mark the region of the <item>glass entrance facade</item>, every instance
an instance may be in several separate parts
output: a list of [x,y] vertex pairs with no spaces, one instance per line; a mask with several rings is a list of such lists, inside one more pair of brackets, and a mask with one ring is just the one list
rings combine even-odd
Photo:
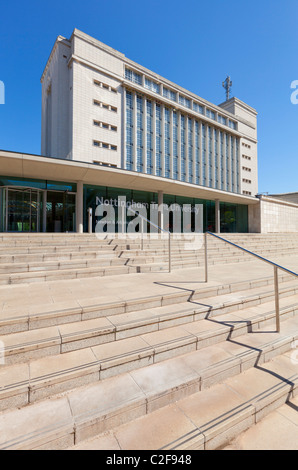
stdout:
[[[76,232],[76,184],[51,181],[4,177],[0,177],[0,232]],[[92,229],[95,233],[95,227],[98,220],[95,216],[96,207],[106,201],[115,206],[115,229],[117,233],[118,221],[118,212],[117,205],[119,197],[125,198],[127,206],[134,203],[144,205],[147,209],[147,218],[157,224],[157,219],[152,220],[149,206],[158,204],[158,194],[154,192],[99,186],[84,185],[83,198],[84,232],[88,232],[88,207],[93,209]],[[182,208],[185,204],[191,207],[191,215],[190,222],[192,232],[196,229],[195,214],[197,205],[203,208],[203,231],[215,232],[215,201],[164,194],[163,203],[168,206],[177,205]],[[220,202],[220,229],[222,233],[229,232],[248,233],[248,205]],[[170,210],[165,229],[172,230],[173,222],[173,214]],[[134,216],[127,214],[125,222],[127,226]],[[183,232],[182,221],[181,217],[181,232]],[[146,231],[150,231],[150,225]]]
[[74,232],[76,229],[75,218],[76,196],[76,184],[42,180],[2,177],[0,175],[0,232]]
[[[97,206],[101,203],[108,203],[115,206],[116,221],[115,225],[117,233],[118,210],[117,207],[118,201],[118,197],[125,197],[128,206],[133,203],[138,204],[143,204],[147,209],[147,218],[151,219],[149,210],[150,204],[158,204],[158,194],[152,192],[138,191],[126,189],[97,186],[84,185],[84,231],[88,231],[88,225],[87,214],[88,208],[91,208],[94,216]],[[163,194],[163,203],[169,207],[177,203],[181,208],[185,205],[190,205],[192,213],[191,222],[191,230],[194,231],[195,223],[194,216],[196,204],[203,206],[203,231],[207,231],[215,232],[215,201]],[[248,205],[220,203],[221,219],[221,232],[227,232],[248,233]],[[96,217],[93,216],[93,222],[92,231],[94,232],[97,221]],[[171,230],[171,214],[168,225],[165,229]],[[127,225],[134,216],[127,216],[126,221]],[[181,232],[183,231],[181,220]]]

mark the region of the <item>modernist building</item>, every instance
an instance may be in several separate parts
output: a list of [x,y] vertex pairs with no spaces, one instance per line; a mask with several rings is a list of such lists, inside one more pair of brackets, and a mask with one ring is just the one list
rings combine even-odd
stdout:
[[168,204],[202,204],[204,208],[204,228],[215,231],[238,232],[254,231],[254,206],[259,202],[255,197],[258,191],[257,160],[257,114],[255,110],[235,97],[217,106],[130,60],[121,53],[75,29],[69,40],[59,36],[55,43],[41,78],[42,88],[42,118],[41,157],[0,152],[0,192],[1,202],[0,231],[87,231],[87,208],[96,208],[96,202],[101,198],[115,200],[124,195],[129,202]]

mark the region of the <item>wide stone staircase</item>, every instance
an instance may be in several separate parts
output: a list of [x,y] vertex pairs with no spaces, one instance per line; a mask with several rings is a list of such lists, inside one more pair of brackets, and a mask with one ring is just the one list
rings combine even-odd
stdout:
[[[181,240],[172,241],[173,273],[167,274],[167,240],[144,241],[143,250],[139,241],[113,239],[99,240],[90,235],[3,235],[0,242],[1,276],[0,297],[18,296],[35,281],[37,289],[60,283],[65,286],[74,281],[90,284],[92,278],[106,276],[103,290],[86,305],[74,304],[68,300],[52,304],[39,302],[30,309],[3,304],[0,319],[0,449],[7,449],[193,449],[222,449],[242,432],[261,420],[269,413],[295,397],[298,380],[298,364],[296,350],[298,343],[298,281],[287,273],[279,273],[281,332],[276,333],[273,274],[259,267],[253,277],[245,273],[249,256],[219,240],[208,239],[209,262],[212,267],[211,281],[193,283],[197,272],[203,275],[204,249],[186,250]],[[294,235],[246,235],[228,234],[223,237],[270,259],[285,256],[298,257],[298,237]],[[115,292],[123,285],[129,295],[121,300],[106,295],[109,279]],[[216,270],[225,263],[224,276],[216,277]],[[183,282],[176,282],[179,273]],[[240,269],[239,279],[234,273]]]
[[[1,234],[0,239],[0,285],[47,281],[135,273],[167,271],[169,267],[169,246],[167,236],[160,239],[144,239],[143,244],[140,238],[133,239],[127,238],[115,238],[107,237],[99,240],[95,234]],[[225,238],[233,243],[238,242],[247,249],[257,253],[262,256],[271,258],[277,255],[289,255],[298,254],[298,236],[294,234],[276,234],[265,236],[257,234],[223,234]],[[171,267],[175,269],[200,266],[204,266],[204,236],[199,234],[195,240],[191,237],[184,239],[173,236],[171,243]],[[209,265],[252,261],[252,257],[236,248],[212,237],[208,238],[208,261]]]

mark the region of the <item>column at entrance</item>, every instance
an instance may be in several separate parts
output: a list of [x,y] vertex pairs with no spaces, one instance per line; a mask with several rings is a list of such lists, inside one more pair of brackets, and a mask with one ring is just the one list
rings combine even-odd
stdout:
[[215,200],[215,231],[216,233],[220,233],[220,202],[217,198],[217,200]]
[[77,183],[76,204],[76,232],[79,233],[83,233],[83,183],[84,182],[80,181]]
[[[163,225],[163,193],[164,192],[160,191],[158,193],[158,225],[160,228],[164,228]],[[158,230],[160,234],[160,232],[162,231]]]
[[45,233],[47,230],[47,191],[45,190],[42,195],[42,231]]

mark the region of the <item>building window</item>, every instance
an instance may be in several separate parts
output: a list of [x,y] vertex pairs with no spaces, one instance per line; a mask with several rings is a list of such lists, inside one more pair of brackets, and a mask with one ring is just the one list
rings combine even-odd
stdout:
[[142,173],[143,169],[143,100],[142,96],[138,95],[137,94],[136,101],[136,107],[137,105],[136,116],[137,126],[136,130],[137,148],[136,147],[137,153],[137,171]]
[[163,87],[163,95],[164,97],[173,101],[176,101],[176,93],[173,91],[165,87]]
[[98,127],[100,127],[104,129],[113,131],[117,131],[117,127],[115,126],[113,126],[107,123],[96,120],[93,120],[93,124]]
[[135,72],[132,70],[126,68],[125,71],[125,78],[130,81],[136,84],[141,85],[142,85],[142,76],[136,72]]
[[162,125],[161,106],[158,104],[156,104],[156,175],[158,176],[162,176],[162,164],[161,160],[162,154]]
[[219,123],[224,124],[222,125],[227,125],[227,120],[224,116],[220,115],[218,115],[218,119],[217,119]]
[[101,107],[101,108],[115,112],[117,112],[117,108],[106,103],[104,103],[94,99],[93,102],[94,105],[97,106]]
[[153,173],[153,106],[152,101],[148,100],[146,100],[146,133],[147,155],[147,167],[146,171],[148,175]]
[[193,105],[193,109],[194,111],[203,115],[205,114],[204,112],[204,108],[203,106],[198,104],[199,103],[194,102]]
[[117,150],[117,146],[115,145],[104,142],[100,142],[100,141],[93,140],[93,144],[95,147],[99,147],[105,149],[113,150],[113,151]]
[[206,109],[206,117],[210,118],[211,119],[215,120],[215,112],[211,111],[210,109]]
[[126,94],[126,169],[129,170],[133,170],[133,97],[132,93],[127,91]]
[[170,158],[171,160],[170,151],[170,141],[171,143],[170,137],[171,139],[170,132],[170,111],[167,107],[164,110],[164,127],[165,125],[164,134],[164,143],[165,163],[165,174],[164,176],[168,178],[170,177]]
[[178,163],[179,159],[178,146],[179,139],[178,134],[178,116],[177,112],[173,112],[173,178],[177,181],[179,176]]
[[195,182],[196,184],[200,184],[200,163],[201,163],[199,158],[200,146],[200,126],[198,121],[195,121]]
[[181,114],[181,126],[180,124],[181,132],[181,142],[180,140],[181,146],[180,150],[181,154],[181,176],[180,180],[184,182],[186,178],[186,131],[185,116]]
[[238,129],[237,128],[237,123],[233,121],[229,120],[229,127],[234,130]]
[[179,95],[179,104],[180,104],[188,108],[191,108],[191,101],[185,97],[181,95]]
[[147,78],[145,78],[145,80],[144,87],[154,92],[159,94],[159,93],[160,88],[158,84]]
[[188,182],[193,183],[193,127],[192,129],[193,122],[191,118],[188,118]]
[[107,84],[94,79],[94,83],[95,85],[104,89],[110,91],[114,93],[117,93],[117,89],[112,87],[111,86]]

